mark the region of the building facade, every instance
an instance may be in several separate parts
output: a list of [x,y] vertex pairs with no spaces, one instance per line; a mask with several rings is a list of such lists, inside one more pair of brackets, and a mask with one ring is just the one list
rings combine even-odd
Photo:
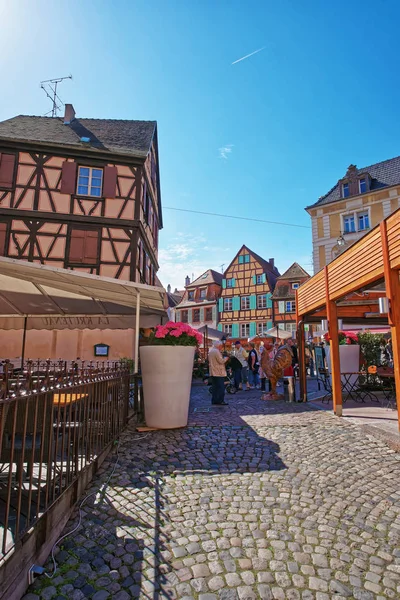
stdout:
[[[0,255],[98,275],[154,285],[158,264],[158,234],[162,224],[157,133],[156,122],[91,119],[77,119],[72,105],[66,104],[64,118],[18,116],[0,123]],[[111,355],[132,355],[132,342],[119,349],[113,344]],[[73,342],[66,353],[83,357],[82,344]],[[62,343],[54,344],[54,339],[48,346],[47,356],[62,350],[66,351]],[[27,354],[38,356],[28,343]],[[119,341],[125,337],[119,332]],[[65,334],[58,332],[60,340]]]
[[287,271],[277,278],[275,288],[272,295],[274,318],[274,325],[293,333],[296,331],[296,291],[300,285],[309,279],[310,275],[295,261]]
[[247,247],[243,245],[223,275],[222,292],[219,302],[219,320],[218,329],[233,338],[239,338],[245,340],[257,334],[261,336],[265,330],[273,326],[273,308],[272,295],[279,272],[274,265],[274,259],[265,260]]
[[313,259],[314,273],[316,273],[393,212],[400,207],[400,157],[359,169],[355,165],[350,165],[345,176],[337,182],[331,190],[314,204],[306,208],[312,220]]
[[185,292],[180,303],[175,306],[175,322],[182,322],[190,324],[193,328],[197,329],[205,325],[215,329],[217,328],[218,320],[217,302],[221,294],[223,275],[211,269],[209,269],[194,281],[191,283],[189,277],[186,278]]

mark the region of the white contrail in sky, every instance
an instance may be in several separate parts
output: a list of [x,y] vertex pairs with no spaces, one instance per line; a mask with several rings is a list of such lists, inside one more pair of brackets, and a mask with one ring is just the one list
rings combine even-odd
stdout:
[[237,60],[231,63],[231,65],[237,64],[238,63],[260,52],[266,48],[267,47],[263,47],[259,49],[245,56],[244,56]]

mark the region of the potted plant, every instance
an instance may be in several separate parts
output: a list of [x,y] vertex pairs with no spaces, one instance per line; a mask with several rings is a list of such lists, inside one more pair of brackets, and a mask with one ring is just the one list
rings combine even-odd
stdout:
[[[341,373],[358,373],[360,366],[360,349],[358,337],[356,333],[348,331],[338,331],[339,345],[340,367]],[[330,346],[331,338],[328,332],[322,337],[328,346],[325,350],[328,369],[331,374]],[[353,379],[357,379],[355,375]]]
[[188,418],[192,373],[195,350],[202,340],[201,334],[185,323],[169,322],[165,325],[159,325],[151,332],[146,341],[146,345],[140,347],[141,368],[144,394],[145,421],[148,427],[164,429],[183,427],[187,425]]

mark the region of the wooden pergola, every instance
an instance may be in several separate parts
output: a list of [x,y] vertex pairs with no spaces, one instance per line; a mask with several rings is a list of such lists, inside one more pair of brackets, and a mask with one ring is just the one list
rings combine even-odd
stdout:
[[[300,387],[302,400],[307,401],[304,324],[323,319],[328,319],[328,330],[330,335],[333,409],[336,415],[342,416],[342,396],[338,332],[338,318],[365,319],[366,315],[379,317],[378,310],[377,296],[387,296],[389,303],[387,321],[391,329],[397,405],[400,425],[400,208],[387,218],[323,269],[306,282],[297,290],[296,305],[296,314],[301,372],[300,373]],[[360,303],[358,294],[365,290],[373,291],[368,296],[370,304]],[[371,290],[378,284],[383,284],[380,292]]]

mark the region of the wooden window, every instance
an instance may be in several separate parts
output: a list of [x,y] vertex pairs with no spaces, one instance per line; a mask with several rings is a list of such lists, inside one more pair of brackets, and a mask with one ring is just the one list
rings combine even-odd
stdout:
[[228,278],[230,279],[226,279],[226,287],[229,288],[234,288],[235,286],[235,279],[233,278]]
[[298,282],[293,282],[291,285],[292,289],[294,289],[294,290],[299,288],[300,287],[300,283]]
[[226,311],[232,311],[233,306],[232,298],[224,298],[223,310]]
[[362,231],[370,228],[369,221],[369,213],[370,212],[366,211],[365,212],[357,213],[357,221],[358,231]]
[[344,227],[343,226],[344,232],[345,233],[353,233],[356,231],[355,224],[354,214],[350,215],[348,215],[343,217],[343,221]]
[[14,185],[14,178],[16,155],[14,154],[0,153],[0,188],[11,189]]
[[250,308],[250,297],[248,296],[243,296],[245,297],[241,297],[241,310],[249,310]]
[[359,190],[360,194],[365,193],[367,190],[367,183],[365,178],[363,178],[359,180]]
[[195,296],[195,291],[193,290],[189,291],[188,292],[188,300],[194,300]]
[[250,256],[249,254],[245,254],[244,257],[244,262],[246,263],[250,263]]
[[268,324],[265,322],[260,322],[262,323],[257,323],[257,334],[262,336],[268,328]]
[[202,299],[206,299],[207,295],[207,288],[203,288],[201,289],[200,290],[200,298]]
[[243,323],[241,324],[240,325],[240,337],[248,337],[250,334],[250,324],[248,323]]
[[343,185],[342,183],[342,197],[344,198],[349,197],[350,193],[349,185],[348,183],[344,183]]
[[196,323],[200,322],[200,309],[193,309],[193,323]]
[[259,275],[256,275],[256,284],[259,284],[257,285],[264,283],[264,281],[263,274]]
[[104,170],[90,167],[79,166],[79,170],[77,188],[77,194],[82,195],[89,196],[102,197],[102,189],[103,171]]
[[89,265],[98,264],[99,260],[99,249],[100,229],[90,229],[86,230],[81,228],[72,227],[70,230],[69,251],[68,262],[70,264]]
[[213,311],[212,307],[207,307],[205,313],[205,319],[208,323],[209,322],[213,320]]
[[226,334],[230,336],[232,336],[232,324],[224,324],[223,328],[223,332]]
[[6,251],[7,231],[7,223],[5,222],[0,222],[0,256],[6,256]]
[[295,301],[286,301],[286,313],[294,313],[296,309],[295,306]]
[[181,313],[181,322],[186,323],[188,323],[188,310],[182,310]]
[[257,298],[257,309],[263,309],[267,307],[267,298],[266,294],[262,294],[264,295],[258,295]]
[[62,168],[62,174],[60,190],[62,194],[67,194],[71,195],[75,193],[76,189],[76,184],[77,164],[74,162],[64,161]]

